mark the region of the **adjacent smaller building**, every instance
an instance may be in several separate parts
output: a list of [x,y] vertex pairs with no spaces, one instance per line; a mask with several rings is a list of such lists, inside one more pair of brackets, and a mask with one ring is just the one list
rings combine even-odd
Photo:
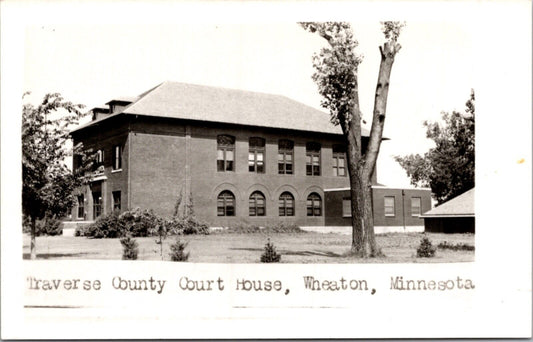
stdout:
[[[397,232],[424,232],[424,222],[421,217],[422,213],[431,210],[431,190],[427,188],[393,188],[375,184],[372,188],[372,195],[374,223],[374,229],[376,234]],[[344,227],[351,226],[351,211],[350,188],[341,188],[337,189],[324,189],[325,203],[325,225],[329,226]]]
[[448,201],[425,213],[421,217],[424,219],[425,232],[459,233],[475,233],[475,203],[474,201],[475,193],[474,188]]

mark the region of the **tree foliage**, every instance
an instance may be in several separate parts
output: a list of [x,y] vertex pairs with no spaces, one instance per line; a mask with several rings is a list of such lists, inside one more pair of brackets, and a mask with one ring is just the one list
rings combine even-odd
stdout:
[[84,115],[81,111],[84,105],[74,104],[66,100],[58,93],[46,94],[38,107],[28,103],[23,104],[22,111],[22,177],[23,181],[22,196],[22,204],[23,214],[30,218],[32,227],[32,258],[35,257],[34,243],[35,233],[35,221],[46,216],[53,217],[65,216],[74,203],[73,190],[90,176],[85,173],[90,166],[90,157],[83,151],[81,145],[74,148],[75,153],[81,154],[84,164],[73,173],[68,168],[65,163],[65,158],[72,154],[67,144],[69,137],[69,127],[76,124]]
[[395,157],[396,161],[405,169],[413,185],[420,186],[429,186],[439,204],[444,202],[461,194],[475,186],[475,94],[473,89],[466,105],[465,113],[455,112],[450,113],[442,112],[443,124],[426,121],[422,124],[426,127],[426,137],[434,141],[435,146],[423,155],[415,154]]
[[[308,22],[299,24],[310,33],[316,33],[327,41],[328,45],[321,49],[320,53],[313,56],[313,64],[315,71],[312,77],[318,87],[319,93],[323,96],[322,106],[330,111],[330,122],[341,127],[347,148],[348,171],[350,178],[352,222],[353,231],[352,236],[352,251],[358,256],[377,256],[382,254],[376,244],[374,236],[371,196],[371,180],[379,152],[382,136],[385,118],[390,76],[395,55],[402,48],[398,42],[399,35],[404,24],[397,22],[382,22],[382,28],[386,41],[380,48],[381,60],[376,88],[371,130],[369,140],[365,150],[362,150],[361,137],[361,115],[358,91],[358,68],[363,59],[361,54],[356,52],[358,42],[355,38],[350,24],[345,22]],[[367,247],[371,249],[367,254]]]

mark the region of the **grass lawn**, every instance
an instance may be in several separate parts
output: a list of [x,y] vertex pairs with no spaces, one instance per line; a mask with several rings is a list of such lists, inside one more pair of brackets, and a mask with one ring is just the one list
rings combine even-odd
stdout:
[[[380,258],[356,259],[345,255],[350,250],[351,236],[332,233],[327,234],[311,232],[304,233],[275,233],[268,236],[262,233],[250,233],[246,234],[214,233],[210,235],[198,235],[180,236],[181,240],[189,242],[185,252],[190,252],[189,262],[208,263],[258,263],[268,237],[282,256],[281,263],[431,263],[466,262],[474,261],[475,251],[455,251],[438,249],[435,258],[416,258],[416,250],[422,237],[423,233],[394,233],[375,236],[386,257]],[[37,259],[109,259],[120,260],[122,256],[122,248],[119,239],[94,239],[83,237],[51,236],[36,237]],[[160,260],[160,246],[155,243],[155,237],[135,238],[139,245],[139,260]],[[469,234],[452,234],[426,233],[434,246],[445,241],[454,244],[463,243],[474,246],[475,235]],[[23,240],[23,257],[28,260],[30,249],[30,237],[25,233]],[[176,239],[170,236],[164,243],[164,260],[169,260],[169,245]]]

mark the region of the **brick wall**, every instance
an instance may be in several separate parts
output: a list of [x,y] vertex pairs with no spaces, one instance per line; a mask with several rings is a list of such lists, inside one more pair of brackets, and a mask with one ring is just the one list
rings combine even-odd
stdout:
[[[423,226],[424,222],[419,216],[413,215],[411,205],[411,198],[416,197],[421,198],[421,214],[431,209],[431,194],[430,190],[424,189],[396,189],[390,188],[374,187],[372,192],[373,196],[372,200],[373,202],[374,226],[413,226]],[[326,217],[325,224],[329,226],[351,226],[351,216],[343,217],[343,210],[342,205],[343,199],[350,198],[349,190],[331,191],[326,192]],[[385,197],[394,197],[394,216],[385,216]]]

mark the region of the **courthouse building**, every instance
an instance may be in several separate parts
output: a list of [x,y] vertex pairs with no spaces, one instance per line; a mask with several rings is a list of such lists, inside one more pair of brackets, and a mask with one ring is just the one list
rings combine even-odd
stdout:
[[[150,209],[161,215],[172,216],[178,197],[192,196],[196,217],[216,227],[245,223],[263,225],[281,222],[294,223],[300,226],[350,226],[346,203],[349,198],[346,155],[340,127],[330,123],[328,114],[283,96],[172,82],[165,82],[134,98],[116,98],[107,103],[106,107],[92,108],[92,121],[70,132],[75,144],[82,142],[86,148],[97,152],[97,164],[92,182],[77,193],[78,203],[72,213],[73,220],[90,221],[114,210],[122,211],[133,208]],[[391,189],[378,185],[374,174],[374,215],[377,226],[406,227],[423,227],[423,221],[418,216],[431,207],[429,190]],[[369,131],[362,129],[362,144],[364,149],[368,141]],[[74,169],[79,160],[74,158]]]

